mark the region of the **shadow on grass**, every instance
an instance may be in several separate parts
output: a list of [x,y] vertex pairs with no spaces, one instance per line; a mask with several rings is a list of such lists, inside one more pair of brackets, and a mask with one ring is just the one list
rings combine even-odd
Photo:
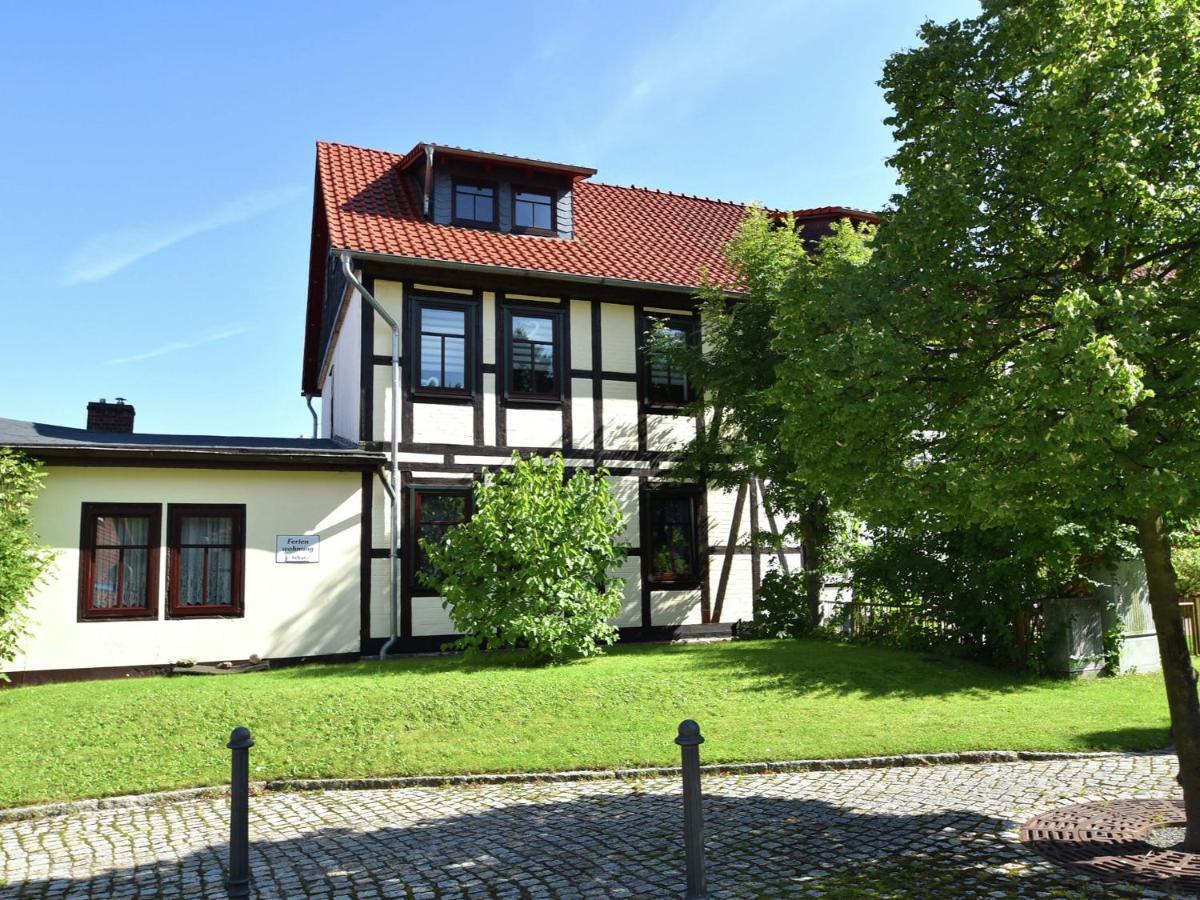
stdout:
[[1114,751],[1137,750],[1167,751],[1171,749],[1170,731],[1168,727],[1155,728],[1151,727],[1129,727],[1089,732],[1079,735],[1079,739],[1087,746],[1099,750],[1110,750]]
[[974,662],[900,650],[813,640],[776,640],[681,645],[629,644],[614,647],[598,660],[580,660],[557,666],[539,666],[524,651],[499,651],[293,667],[269,674],[272,679],[355,677],[370,675],[474,674],[501,671],[525,671],[541,673],[552,679],[555,673],[581,666],[590,667],[589,675],[599,684],[609,677],[625,679],[639,673],[648,678],[706,677],[746,690],[900,698],[940,697],[952,695],[985,695],[1015,691],[1050,681],[1024,673],[1006,672]]
[[[251,837],[278,823],[285,808],[291,822],[303,806],[322,827],[252,844],[251,861],[254,883],[260,897],[466,895],[673,897],[683,893],[682,810],[678,794],[644,793],[635,786],[619,785],[556,801],[553,786],[530,786],[504,797],[435,791],[423,791],[401,807],[376,793],[253,798]],[[716,794],[705,797],[709,889],[713,896],[780,897],[820,888],[826,897],[970,897],[1055,890],[1055,896],[1088,896],[1084,880],[1042,864],[1015,840],[1012,822],[970,810],[944,809],[918,814],[887,814],[818,799],[790,799],[757,795]],[[227,847],[215,833],[211,847],[157,861],[147,859],[106,870],[106,860],[87,860],[96,874],[57,879],[41,877],[0,889],[0,898],[54,895],[123,895],[133,887],[153,888],[158,896],[179,896],[201,885],[205,897],[221,897]],[[61,820],[51,820],[38,826],[52,831]]]

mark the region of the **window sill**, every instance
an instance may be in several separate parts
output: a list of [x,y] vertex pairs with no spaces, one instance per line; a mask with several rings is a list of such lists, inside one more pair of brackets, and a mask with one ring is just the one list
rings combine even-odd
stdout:
[[466,405],[473,404],[476,398],[473,393],[441,392],[426,389],[413,389],[411,397],[414,402],[431,403],[462,404]]
[[492,231],[499,231],[499,227],[497,223],[493,222],[485,222],[474,220],[452,219],[450,224],[455,227],[467,228],[475,230]]
[[107,614],[92,612],[81,613],[76,620],[81,623],[143,621],[158,621],[157,610],[127,614]]
[[663,415],[692,415],[688,411],[685,404],[675,404],[653,403],[643,401],[641,405],[641,411],[646,414]]
[[167,611],[166,620],[215,619],[239,619],[244,618],[244,610],[227,607],[208,608],[192,611],[183,611],[177,610]]
[[505,408],[525,408],[536,409],[559,408],[564,404],[562,397],[547,397],[512,395],[505,395],[503,399]]
[[647,578],[647,583],[651,590],[692,590],[702,588],[702,583],[699,578],[691,576],[685,579],[680,579],[674,580],[651,577]]

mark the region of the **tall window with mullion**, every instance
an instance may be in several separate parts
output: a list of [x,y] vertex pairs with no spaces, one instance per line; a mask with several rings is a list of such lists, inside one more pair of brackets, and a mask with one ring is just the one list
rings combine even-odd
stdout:
[[694,321],[690,317],[674,316],[647,316],[643,339],[644,361],[644,380],[643,395],[646,406],[663,409],[681,409],[694,399],[694,391],[684,368],[674,356],[678,350],[693,343],[696,332]]
[[469,372],[469,338],[471,319],[467,307],[438,305],[418,301],[417,311],[418,345],[418,389],[425,391],[465,395],[470,393]]
[[494,226],[496,222],[495,186],[486,184],[455,181],[454,186],[453,219],[454,223],[475,226]]
[[157,615],[157,579],[160,542],[161,513],[159,505],[119,504],[88,504],[83,505],[83,519],[80,548],[80,579],[79,614],[82,619],[149,618]]
[[412,502],[414,547],[412,554],[413,564],[413,593],[433,593],[433,589],[424,584],[417,576],[423,573],[430,579],[438,579],[439,573],[429,561],[421,543],[422,539],[431,544],[440,545],[448,531],[469,519],[472,511],[473,488],[468,487],[424,487],[414,489]]
[[173,616],[218,615],[239,615],[242,609],[245,532],[245,506],[170,505],[168,515],[169,548],[168,613]]
[[537,233],[552,233],[555,223],[554,204],[554,194],[543,190],[527,190],[518,188],[513,191],[513,230]]
[[508,310],[508,397],[541,400],[559,400],[561,391],[558,357],[560,318],[559,314],[520,310]]
[[650,491],[643,496],[643,501],[647,506],[646,513],[647,531],[644,552],[648,552],[649,577],[650,581],[667,583],[696,582],[700,578],[698,546],[697,500],[694,492],[672,491],[668,492]]

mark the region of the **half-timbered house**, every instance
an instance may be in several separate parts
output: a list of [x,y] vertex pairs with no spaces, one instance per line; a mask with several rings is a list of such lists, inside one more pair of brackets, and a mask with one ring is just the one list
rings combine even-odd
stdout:
[[[561,452],[570,467],[605,467],[626,515],[625,601],[616,622],[624,639],[726,634],[737,620],[748,620],[768,556],[753,535],[780,526],[765,514],[759,484],[728,491],[671,478],[679,449],[700,427],[686,376],[646,352],[645,335],[658,325],[682,342],[704,339],[695,293],[706,277],[738,294],[723,251],[748,211],[746,205],[597,181],[590,168],[422,143],[402,154],[322,142],[317,147],[302,384],[303,396],[320,399],[319,433],[311,440],[230,447],[206,438],[183,439],[10,422],[0,440],[53,464],[37,517],[45,539],[63,551],[58,572],[34,600],[35,629],[16,672],[165,665],[179,658],[307,657],[435,649],[454,634],[441,598],[421,586],[419,537],[435,538],[471,515],[471,487],[485,467],[505,466],[513,453]],[[357,541],[355,553],[338,555],[334,574],[323,556],[297,576],[275,541],[286,532]],[[795,212],[797,223],[815,236],[840,218],[873,219],[869,213],[827,206]],[[179,587],[178,580],[213,557],[217,591],[210,605],[208,580]],[[336,487],[306,505],[300,472],[318,473]],[[114,578],[122,573],[139,593],[128,616]],[[273,491],[304,509],[285,521],[272,506]],[[210,641],[173,619],[216,625]],[[144,628],[133,641],[113,634],[136,619]],[[123,516],[124,538],[109,533],[106,517]],[[198,562],[197,548],[219,539],[221,547]],[[789,549],[776,563],[796,568],[800,557]],[[217,464],[237,469],[238,477],[212,473]]]

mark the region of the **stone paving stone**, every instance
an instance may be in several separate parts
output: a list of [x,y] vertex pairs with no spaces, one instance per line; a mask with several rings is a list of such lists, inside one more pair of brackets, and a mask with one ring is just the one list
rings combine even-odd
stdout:
[[[1018,827],[1035,814],[1060,805],[1104,798],[1176,796],[1174,757],[1160,754],[1128,754],[1085,759],[705,777],[704,788],[710,896],[714,898],[829,897],[1071,897],[1170,896],[1129,886],[1096,883],[1052,866],[1019,844]],[[251,798],[252,875],[256,897],[361,900],[368,898],[642,898],[683,896],[682,813],[677,779],[653,779],[262,794]],[[222,898],[228,824],[225,799],[198,798],[155,806],[83,811],[60,817],[0,823],[0,898]]]

